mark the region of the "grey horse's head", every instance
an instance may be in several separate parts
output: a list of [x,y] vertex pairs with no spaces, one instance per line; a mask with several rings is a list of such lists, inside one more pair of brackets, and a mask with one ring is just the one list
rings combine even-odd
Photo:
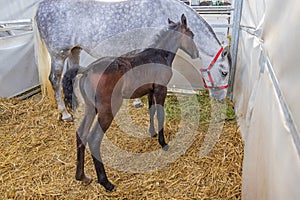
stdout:
[[229,71],[231,64],[231,58],[229,50],[230,49],[226,46],[227,47],[221,47],[218,52],[210,63],[210,64],[207,68],[203,68],[201,69],[204,85],[209,91],[210,97],[217,100],[221,101],[225,99],[227,94],[228,83],[229,79]]

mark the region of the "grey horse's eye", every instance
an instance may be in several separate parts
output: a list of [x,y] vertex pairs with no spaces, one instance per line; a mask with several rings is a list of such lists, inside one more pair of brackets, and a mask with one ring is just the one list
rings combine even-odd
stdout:
[[222,70],[221,74],[224,78],[225,77],[228,75],[228,72],[223,72]]

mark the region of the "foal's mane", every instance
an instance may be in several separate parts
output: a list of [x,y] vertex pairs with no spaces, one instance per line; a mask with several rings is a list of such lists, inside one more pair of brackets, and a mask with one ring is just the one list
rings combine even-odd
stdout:
[[177,31],[179,28],[180,24],[179,22],[175,24],[170,24],[166,27],[162,28],[154,37],[152,45],[150,45],[150,48],[155,48],[157,45],[161,40],[163,38],[168,34],[171,32],[169,31]]
[[147,49],[154,49],[161,40],[163,38],[166,36],[167,33],[168,35],[170,30],[174,30],[175,31],[179,29],[180,23],[175,23],[177,24],[169,24],[169,25],[164,27],[160,30],[159,31],[153,38],[153,40],[152,44],[148,47],[144,49],[136,49],[122,55],[122,57],[126,57],[131,56],[146,50]]

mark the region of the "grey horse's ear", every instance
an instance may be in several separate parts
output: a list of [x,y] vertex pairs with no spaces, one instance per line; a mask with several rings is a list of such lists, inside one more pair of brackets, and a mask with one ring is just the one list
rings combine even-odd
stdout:
[[228,55],[229,51],[229,47],[227,46],[225,46],[223,51],[222,54],[222,58],[226,57]]
[[187,20],[185,15],[183,14],[182,13],[181,20],[182,26],[183,24],[186,28],[187,26]]
[[168,18],[168,24],[171,25],[175,25],[176,23],[172,21],[172,20]]

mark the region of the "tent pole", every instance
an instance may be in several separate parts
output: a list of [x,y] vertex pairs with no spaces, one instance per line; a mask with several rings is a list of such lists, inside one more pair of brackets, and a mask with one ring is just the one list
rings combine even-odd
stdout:
[[232,60],[232,64],[230,72],[229,83],[229,92],[228,90],[230,100],[233,100],[233,90],[234,82],[236,67],[237,60],[238,48],[240,33],[240,25],[242,13],[243,4],[243,0],[235,0],[234,5],[233,27],[232,36],[232,43],[231,50]]

